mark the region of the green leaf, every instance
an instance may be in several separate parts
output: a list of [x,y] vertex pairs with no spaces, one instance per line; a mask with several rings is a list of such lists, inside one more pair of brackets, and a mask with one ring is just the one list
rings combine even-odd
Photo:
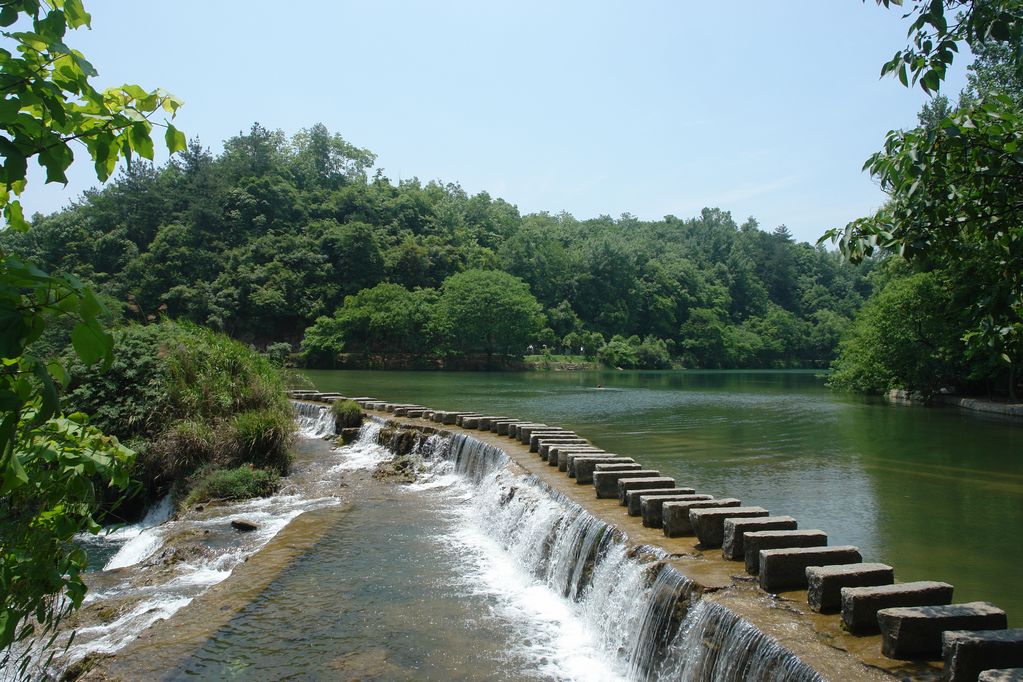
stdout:
[[184,151],[187,147],[187,141],[184,133],[178,130],[172,125],[168,123],[165,135],[165,139],[168,150],[171,154],[175,153],[179,151]]
[[78,322],[72,330],[71,337],[73,348],[80,359],[89,367],[104,358],[109,348],[104,339],[102,333],[92,326],[84,322]]
[[78,28],[82,26],[91,27],[91,15],[85,10],[81,0],[65,0],[63,9],[68,21],[70,28]]
[[140,123],[131,126],[129,136],[132,149],[142,157],[151,160],[154,158],[154,149],[152,140],[150,136],[150,129],[148,123]]

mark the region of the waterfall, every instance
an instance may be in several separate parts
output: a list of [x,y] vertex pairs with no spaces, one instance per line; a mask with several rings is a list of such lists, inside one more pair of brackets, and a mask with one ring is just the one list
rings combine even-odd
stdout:
[[335,434],[335,418],[329,406],[321,405],[299,401],[292,401],[300,435],[311,438],[322,438]]
[[610,653],[622,678],[648,680],[660,653],[666,649],[688,605],[692,584],[682,575],[662,564],[663,551],[649,546],[630,547],[625,536],[534,476],[517,475],[509,468],[510,458],[499,448],[471,437],[460,434],[428,438],[414,453],[422,456],[426,467],[425,480],[434,480],[453,475],[470,484],[473,493],[466,498],[472,509],[472,518],[488,536],[499,542],[514,561],[571,606],[601,650]]
[[659,669],[658,679],[691,682],[710,680],[725,682],[741,682],[754,679],[769,682],[823,682],[823,678],[775,641],[725,607],[718,604],[702,601],[693,607],[673,641],[669,645]]

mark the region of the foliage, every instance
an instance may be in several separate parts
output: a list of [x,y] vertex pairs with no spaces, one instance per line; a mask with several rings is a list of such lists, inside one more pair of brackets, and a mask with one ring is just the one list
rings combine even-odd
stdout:
[[128,326],[115,332],[117,358],[107,373],[73,362],[67,403],[93,415],[97,424],[122,438],[144,441],[134,475],[143,482],[146,499],[154,499],[174,486],[184,484],[195,470],[212,462],[224,467],[246,463],[287,473],[288,449],[294,426],[280,371],[261,355],[222,334],[187,323],[164,321],[157,324]]
[[200,503],[245,499],[272,495],[279,488],[280,482],[279,474],[275,470],[257,469],[246,464],[232,469],[205,469],[197,473],[190,487],[190,491],[181,505],[184,509]]
[[899,254],[924,271],[941,269],[972,295],[964,298],[970,319],[962,334],[975,366],[993,368],[989,375],[1007,375],[1010,398],[1015,396],[1016,372],[1023,359],[1023,208],[1017,200],[1023,190],[1023,112],[1018,105],[1023,92],[999,91],[1018,84],[1023,65],[1023,9],[1016,1],[957,2],[920,2],[913,7],[917,15],[910,27],[913,44],[885,66],[883,73],[895,72],[906,85],[907,73],[929,91],[937,90],[959,42],[967,41],[983,55],[970,82],[979,90],[965,93],[959,110],[924,108],[919,129],[889,132],[883,149],[871,157],[865,165],[891,199],[873,215],[851,222],[844,230],[832,229],[821,238],[835,240],[844,254],[855,263],[878,252]]
[[481,352],[491,355],[497,353],[522,355],[529,342],[542,327],[542,308],[522,280],[501,271],[470,270],[452,276],[444,281],[438,303],[438,314],[450,347],[461,352]]
[[[543,319],[530,336],[505,345],[518,355],[532,344],[555,346],[573,334],[590,359],[614,335],[658,338],[693,365],[701,355],[685,351],[693,310],[710,310],[729,332],[723,344],[738,344],[710,357],[706,366],[728,366],[737,357],[750,366],[824,366],[835,346],[811,347],[802,340],[834,341],[833,330],[851,317],[869,290],[862,277],[870,266],[848,267],[834,254],[794,241],[784,228],[763,232],[752,218],[738,225],[727,212],[710,208],[691,218],[642,221],[628,215],[578,220],[569,214],[520,215],[512,205],[483,193],[469,196],[459,185],[407,180],[394,184],[380,173],[368,177],[365,169],[314,180],[298,153],[306,142],[257,126],[225,142],[224,152],[214,157],[196,141],[162,168],[136,163],[112,184],[59,214],[39,219],[29,235],[0,235],[0,245],[95,284],[105,296],[122,303],[125,316],[141,321],[162,314],[210,326],[262,348],[277,342],[302,343],[300,354],[308,365],[335,366],[339,361],[386,365],[389,357],[420,367],[486,352],[485,343],[457,344],[439,304],[447,279],[468,271],[504,272],[523,281],[542,308]],[[801,324],[800,343],[751,342],[775,306],[792,314]],[[348,144],[335,145],[348,167],[359,168],[368,157]]]
[[[927,92],[937,91],[955,57],[959,50],[958,44],[965,41],[972,46],[997,43],[1009,46],[1008,56],[1016,65],[1023,64],[1023,9],[1017,0],[914,0],[912,9],[905,15],[914,17],[907,32],[912,44],[897,52],[882,68],[881,75],[896,75],[903,85],[918,84]],[[903,0],[874,0],[877,4],[887,7],[903,5]]]
[[840,345],[839,356],[833,364],[828,380],[832,385],[861,392],[879,394],[895,388],[908,388],[925,395],[936,393],[940,389],[954,385],[956,378],[962,374],[963,353],[960,328],[948,312],[955,309],[949,283],[936,273],[919,273],[895,279],[867,302]]
[[[56,386],[67,380],[60,362],[47,362],[27,350],[56,326],[69,326],[73,349],[83,363],[110,365],[112,340],[99,321],[105,310],[99,299],[74,275],[52,276],[0,245],[0,473],[0,499],[5,508],[0,545],[0,650],[33,632],[30,617],[47,633],[71,609],[80,605],[85,589],[79,574],[85,561],[70,542],[75,533],[95,529],[96,488],[125,490],[131,453],[85,424],[83,416],[60,417]],[[63,40],[67,32],[90,24],[90,17],[79,0],[21,0],[0,6],[0,25],[6,48],[0,51],[0,152],[2,156],[0,203],[8,232],[24,233],[29,228],[19,198],[26,186],[28,163],[33,157],[46,171],[46,182],[66,182],[65,171],[73,159],[74,142],[87,149],[100,180],[107,180],[121,159],[153,158],[152,117],[161,110],[173,115],[181,103],[166,92],[127,85],[99,92],[90,81],[97,73],[80,52],[70,49]],[[184,136],[167,121],[165,138],[171,153],[184,147]]]
[[351,400],[332,402],[331,409],[333,415],[338,429],[348,428],[352,428],[360,426],[363,420],[363,411],[359,404]]

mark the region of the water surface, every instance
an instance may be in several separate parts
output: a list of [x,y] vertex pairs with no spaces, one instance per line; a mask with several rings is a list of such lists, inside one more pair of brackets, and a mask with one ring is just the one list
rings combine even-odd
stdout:
[[708,494],[734,497],[798,519],[801,528],[819,528],[829,533],[831,544],[859,545],[865,559],[891,563],[899,580],[943,579],[955,585],[955,601],[989,600],[1007,610],[1012,625],[1023,625],[1023,589],[1020,579],[1023,551],[1017,532],[1023,525],[1023,429],[1020,424],[954,409],[897,406],[833,392],[811,372],[651,372],[495,373],[307,371],[317,389],[456,410],[469,410],[532,419],[573,429],[609,451],[628,455]]

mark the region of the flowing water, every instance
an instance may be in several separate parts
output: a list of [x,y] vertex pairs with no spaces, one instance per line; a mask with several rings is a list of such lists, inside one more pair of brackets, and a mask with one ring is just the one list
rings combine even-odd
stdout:
[[956,601],[989,600],[1007,610],[1011,625],[1023,627],[1023,587],[1018,568],[1023,562],[1023,544],[1015,538],[1023,524],[1023,424],[954,409],[898,406],[831,392],[812,372],[666,372],[486,373],[313,371],[306,373],[319,390],[423,404],[440,409],[466,410],[531,419],[572,429],[609,451],[627,455],[707,494],[731,496],[798,519],[801,528],[818,528],[830,533],[831,543],[859,545],[866,559],[893,564],[898,580],[940,579],[954,584]]
[[[364,425],[356,442],[336,449],[321,438],[333,432],[332,417],[323,407],[296,403],[301,434],[294,473],[280,495],[169,518],[169,500],[154,508],[143,522],[87,541],[95,565],[86,611],[106,614],[84,628],[57,668],[90,652],[117,651],[153,622],[173,614],[229,574],[304,510],[320,524],[300,553],[288,557],[235,606],[209,604],[226,614],[201,625],[196,643],[151,658],[148,669],[124,655],[119,672],[125,678],[440,680],[819,680],[818,675],[732,611],[703,596],[652,547],[629,547],[618,533],[540,480],[516,472],[502,451],[469,436],[421,436],[414,446],[419,475],[410,485],[377,480],[370,473],[394,454],[378,444],[379,422]],[[310,374],[319,388],[454,409],[471,409],[541,420],[575,429],[609,450],[629,454],[707,492],[737,495],[830,531],[833,543],[858,541],[868,558],[894,561],[899,578],[946,578],[957,585],[957,600],[989,598],[1010,610],[1021,601],[1008,564],[1018,565],[1021,549],[1007,540],[1022,520],[1023,472],[1019,460],[1019,427],[944,410],[900,408],[834,396],[809,374],[787,373],[503,375],[335,372]],[[259,532],[241,535],[228,527],[235,517],[258,521]]]

